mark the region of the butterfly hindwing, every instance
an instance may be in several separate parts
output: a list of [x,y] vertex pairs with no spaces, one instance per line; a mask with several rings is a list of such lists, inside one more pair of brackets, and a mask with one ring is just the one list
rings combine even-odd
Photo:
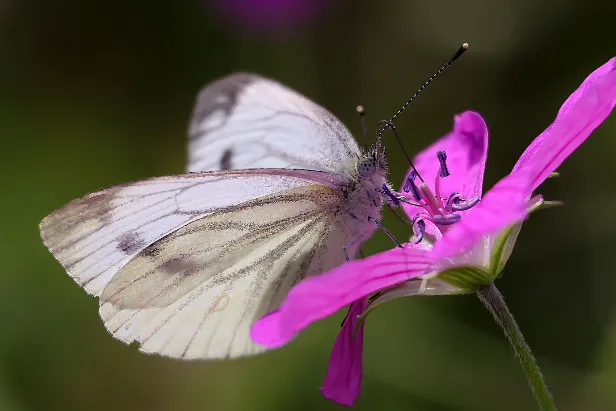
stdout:
[[252,74],[239,73],[225,77],[204,88],[198,96],[190,126],[189,160],[188,171],[199,171],[248,168],[291,168],[316,170],[340,173],[347,167],[349,160],[356,160],[360,153],[356,142],[346,127],[330,112],[296,92],[272,80]]
[[[188,224],[141,251],[115,276],[102,293],[100,312],[109,331],[124,342],[139,341],[142,350],[179,358],[223,358],[253,354],[265,350],[251,341],[249,334],[251,324],[263,315],[277,308],[291,287],[301,279],[330,269],[344,261],[342,249],[348,235],[342,222],[331,211],[341,201],[336,190],[319,185],[299,187],[270,195],[219,211]],[[265,221],[262,216],[273,216]]]

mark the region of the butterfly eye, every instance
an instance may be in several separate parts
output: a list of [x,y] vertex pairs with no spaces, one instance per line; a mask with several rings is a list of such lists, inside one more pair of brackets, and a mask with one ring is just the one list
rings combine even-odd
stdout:
[[374,162],[369,159],[363,159],[359,161],[357,166],[359,173],[361,177],[368,178],[372,176],[375,173],[376,169]]

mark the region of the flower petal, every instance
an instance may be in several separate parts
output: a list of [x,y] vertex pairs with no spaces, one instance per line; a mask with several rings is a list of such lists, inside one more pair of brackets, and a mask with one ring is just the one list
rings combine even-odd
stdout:
[[222,21],[232,26],[235,30],[253,35],[273,35],[280,36],[287,35],[297,32],[299,28],[318,22],[331,7],[331,3],[324,0],[299,1],[295,0],[207,0],[208,5],[222,17]]
[[431,253],[431,257],[435,260],[452,257],[468,251],[486,235],[496,232],[524,218],[527,213],[526,203],[531,191],[530,184],[533,175],[525,172],[511,174],[500,180],[485,196],[478,205],[473,208],[465,215],[449,230],[445,234],[442,240],[436,243]]
[[272,348],[276,348],[284,345],[289,341],[281,339],[280,333],[278,331],[280,327],[280,319],[279,310],[274,310],[259,319],[251,328],[251,338],[254,342]]
[[[440,179],[440,191],[446,196],[455,191],[459,193],[468,199],[476,196],[481,198],[484,170],[487,157],[488,139],[488,132],[486,124],[482,117],[477,112],[467,111],[454,117],[454,130],[421,152],[414,159],[414,165],[429,187],[433,190],[436,176],[440,169],[440,164],[436,154],[439,150],[445,151],[447,156],[446,162],[450,173],[448,177]],[[410,216],[416,215],[416,209],[408,205],[403,206]]]
[[350,261],[324,274],[306,279],[297,284],[289,293],[277,312],[272,313],[259,320],[252,326],[251,337],[257,343],[274,348],[287,343],[300,331],[313,322],[333,314],[341,308],[376,291],[424,274],[431,271],[431,261],[426,252],[409,248],[396,248],[364,259]]
[[533,169],[533,175],[531,185],[533,190],[538,186],[578,147],[582,144],[595,128],[599,126],[610,113],[616,104],[616,57],[612,59],[589,75],[577,90],[568,98],[562,106],[554,122],[529,145],[514,167],[513,172]]
[[366,306],[366,299],[363,298],[352,303],[332,349],[325,380],[321,390],[324,397],[341,405],[352,406],[360,392],[363,373],[362,366],[363,336],[364,322],[360,326],[355,334],[355,330],[359,316],[363,313]]
[[423,279],[405,282],[388,288],[379,293],[377,297],[371,300],[366,310],[369,311],[387,302],[404,297],[415,296],[455,295],[465,293],[465,290],[443,281],[435,277],[430,277],[434,274]]

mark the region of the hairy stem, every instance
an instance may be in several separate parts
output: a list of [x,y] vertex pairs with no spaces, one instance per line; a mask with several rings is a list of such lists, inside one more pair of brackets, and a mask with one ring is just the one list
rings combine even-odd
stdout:
[[540,406],[540,411],[556,411],[552,396],[549,391],[530,348],[526,342],[513,316],[507,306],[502,295],[492,282],[490,285],[480,287],[477,293],[478,297],[491,313],[496,321],[501,327],[512,346],[515,353],[520,362],[525,373],[532,391]]

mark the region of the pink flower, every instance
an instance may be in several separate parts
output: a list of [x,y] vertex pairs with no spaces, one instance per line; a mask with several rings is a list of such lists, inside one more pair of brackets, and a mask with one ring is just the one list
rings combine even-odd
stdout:
[[363,313],[366,305],[366,298],[361,298],[350,305],[349,310],[334,344],[332,351],[324,384],[321,389],[323,396],[345,406],[352,406],[361,387],[362,371],[363,322],[360,326],[356,337],[355,334],[359,316]]
[[[501,180],[482,197],[483,174],[487,157],[488,134],[486,124],[478,113],[466,112],[456,116],[453,131],[420,153],[414,160],[415,168],[410,171],[401,190],[408,199],[403,208],[413,221],[413,236],[403,249],[397,248],[360,260],[351,261],[323,275],[306,279],[294,287],[278,310],[255,323],[251,334],[254,341],[274,348],[285,344],[310,323],[334,313],[345,305],[352,304],[351,308],[334,346],[323,391],[327,398],[345,405],[351,405],[360,392],[362,331],[360,327],[354,340],[348,336],[353,323],[363,320],[371,309],[392,299],[413,295],[437,295],[470,293],[492,283],[501,273],[512,250],[523,220],[533,211],[546,205],[541,196],[531,197],[536,188],[603,122],[616,104],[616,58],[613,58],[590,75],[562,106],[555,120],[524,152],[509,175]],[[371,294],[365,307],[361,302]]]
[[302,28],[318,21],[320,17],[326,13],[331,6],[326,0],[208,0],[209,5],[228,23],[234,26],[238,30],[255,34],[280,36],[293,33]]

